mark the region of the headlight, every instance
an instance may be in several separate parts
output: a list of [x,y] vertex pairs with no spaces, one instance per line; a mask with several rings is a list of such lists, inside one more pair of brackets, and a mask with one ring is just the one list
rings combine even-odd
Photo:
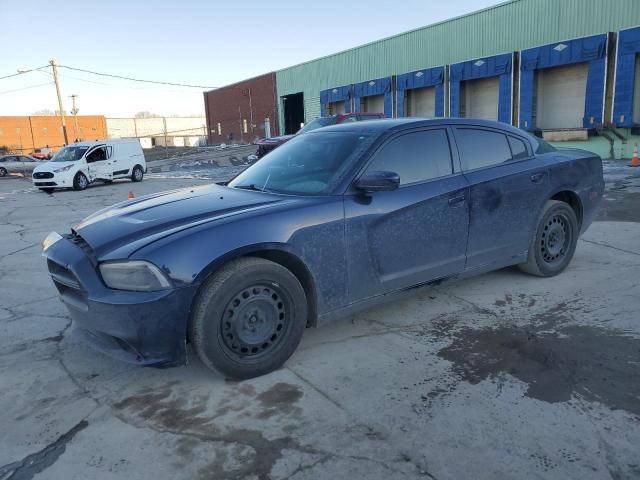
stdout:
[[121,290],[138,291],[154,291],[167,289],[172,286],[169,280],[158,267],[148,262],[142,261],[125,261],[123,262],[109,262],[100,264],[99,268],[104,282],[109,288]]
[[42,245],[43,251],[47,251],[49,247],[58,241],[62,239],[62,236],[60,235],[56,232],[52,232],[47,235],[47,237],[43,240]]
[[58,173],[63,172],[70,170],[73,166],[74,165],[69,165],[59,169],[53,170],[54,173]]

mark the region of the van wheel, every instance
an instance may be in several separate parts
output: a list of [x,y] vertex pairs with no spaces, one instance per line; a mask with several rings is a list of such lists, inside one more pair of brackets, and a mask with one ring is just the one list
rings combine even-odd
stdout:
[[560,201],[550,200],[545,203],[543,208],[529,248],[527,262],[519,265],[520,270],[536,276],[549,277],[561,273],[568,265],[572,259],[577,243],[579,232],[577,217],[570,205]]
[[133,168],[131,179],[134,182],[140,182],[143,180],[144,172],[141,166],[137,165]]
[[88,181],[86,177],[83,173],[79,172],[75,175],[73,182],[73,189],[76,190],[82,190],[86,189],[88,185]]
[[209,278],[202,287],[195,301],[189,325],[189,337],[198,355],[205,365],[220,372],[228,378],[245,379],[259,376],[276,370],[293,354],[301,339],[307,323],[307,305],[305,293],[298,279],[286,268],[276,263],[260,258],[247,257],[235,260],[224,266]]

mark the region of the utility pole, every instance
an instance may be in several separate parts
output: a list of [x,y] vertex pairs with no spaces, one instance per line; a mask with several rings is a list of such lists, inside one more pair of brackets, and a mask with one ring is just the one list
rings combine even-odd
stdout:
[[77,116],[79,110],[76,106],[76,97],[77,99],[79,95],[73,94],[69,97],[72,99],[72,108],[71,113],[74,117],[75,137],[76,139],[80,139]]
[[62,128],[63,132],[64,140],[65,144],[69,144],[67,134],[66,125],[60,89],[57,72],[57,66],[55,60],[50,60],[49,62],[50,66],[51,64],[53,77],[56,89]]

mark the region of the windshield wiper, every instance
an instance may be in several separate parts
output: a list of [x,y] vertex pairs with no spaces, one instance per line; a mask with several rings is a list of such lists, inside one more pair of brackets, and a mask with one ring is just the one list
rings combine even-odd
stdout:
[[258,188],[255,184],[250,184],[248,185],[237,185],[232,188],[235,188],[249,190],[263,192],[266,190]]

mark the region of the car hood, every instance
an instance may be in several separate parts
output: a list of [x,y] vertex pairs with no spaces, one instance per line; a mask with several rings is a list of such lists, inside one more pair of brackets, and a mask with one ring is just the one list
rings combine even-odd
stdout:
[[40,163],[35,167],[34,172],[53,172],[53,170],[57,170],[65,167],[69,165],[72,165],[76,162],[51,162],[49,161],[44,163]]
[[233,215],[257,211],[290,201],[287,197],[265,193],[224,187],[215,185],[210,185],[163,192],[138,198],[120,203],[91,215],[73,228],[73,232],[80,236],[92,249],[97,259],[126,245],[135,244],[134,251],[154,241],[187,228]]

